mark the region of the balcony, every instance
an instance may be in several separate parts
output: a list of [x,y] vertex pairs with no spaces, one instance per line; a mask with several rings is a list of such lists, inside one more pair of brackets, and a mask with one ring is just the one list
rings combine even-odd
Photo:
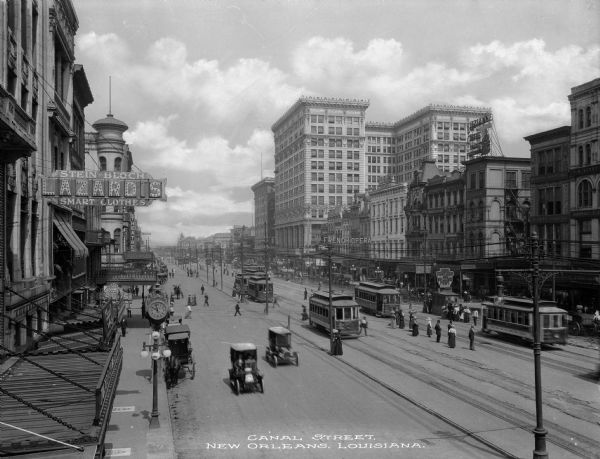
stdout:
[[127,268],[120,267],[114,268],[101,269],[95,281],[98,284],[112,283],[134,285],[154,285],[157,281],[157,271],[153,269]]
[[154,256],[153,252],[139,252],[127,251],[122,253],[123,259],[126,262],[151,262],[154,260]]
[[104,246],[110,244],[110,233],[102,230],[87,230],[85,238],[85,244],[89,246]]

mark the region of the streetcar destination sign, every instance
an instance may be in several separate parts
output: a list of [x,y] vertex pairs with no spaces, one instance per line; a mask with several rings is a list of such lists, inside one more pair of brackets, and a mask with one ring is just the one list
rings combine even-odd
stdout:
[[49,177],[41,177],[41,185],[42,195],[52,202],[65,205],[106,206],[147,206],[156,200],[166,201],[166,179],[154,179],[148,174],[141,172],[95,171],[68,171],[60,170],[55,172]]

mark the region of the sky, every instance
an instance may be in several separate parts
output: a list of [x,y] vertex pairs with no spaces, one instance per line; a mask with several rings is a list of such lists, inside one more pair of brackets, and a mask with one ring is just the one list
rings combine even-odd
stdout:
[[432,103],[491,107],[504,156],[528,156],[529,152],[524,136],[570,124],[570,89],[600,76],[600,2],[593,0],[266,0],[73,0],[79,23],[76,39],[76,62],[83,65],[95,100],[86,109],[87,128],[110,112],[129,126],[124,136],[132,151],[135,168],[167,181],[167,201],[136,209],[137,220],[153,246],[175,243],[179,235],[205,237],[218,232],[226,232],[235,225],[252,225],[254,204],[251,186],[274,173],[274,146],[271,125],[302,95],[370,100],[366,121],[395,122]]

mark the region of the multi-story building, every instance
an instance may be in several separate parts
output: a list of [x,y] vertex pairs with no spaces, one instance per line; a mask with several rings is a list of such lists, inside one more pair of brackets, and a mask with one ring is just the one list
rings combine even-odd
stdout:
[[469,150],[469,124],[474,121],[483,117],[491,117],[491,109],[487,108],[464,106],[440,105],[432,104],[419,110],[413,114],[394,123],[393,127],[395,142],[395,158],[393,162],[392,173],[398,183],[412,181],[414,172],[419,170],[424,159],[432,157],[441,171],[447,172],[461,168],[461,164],[466,160]]
[[600,77],[591,81],[572,88],[569,98],[571,109],[571,139],[569,160],[570,197],[569,206],[571,253],[571,257],[600,260],[600,191],[600,148],[599,144],[600,132],[600,110],[599,106],[600,92]]
[[370,200],[370,236],[371,258],[378,261],[395,260],[401,259],[406,256],[405,243],[406,219],[404,212],[408,188],[406,183],[399,184],[390,179],[381,183],[378,188],[369,192]]
[[254,224],[256,229],[256,239],[257,249],[264,249],[266,245],[272,244],[274,241],[275,203],[274,178],[268,177],[253,185],[251,189],[254,193],[254,205],[255,220]]
[[365,186],[366,190],[372,190],[377,188],[378,184],[389,176],[393,169],[391,164],[395,161],[396,141],[392,123],[385,123],[367,122],[365,126],[366,149],[365,158]]
[[570,203],[569,196],[569,159],[571,126],[563,126],[558,128],[528,136],[523,138],[530,143],[531,159],[531,208],[529,214],[529,220],[532,228],[538,235],[541,247],[546,255],[556,257],[570,257],[570,248],[568,242],[570,229],[569,224]]
[[275,145],[275,239],[279,250],[294,254],[319,242],[322,225],[326,224],[328,213],[331,209],[346,207],[353,202],[355,194],[365,192],[364,171],[365,111],[369,105],[369,101],[331,98],[302,97],[272,125]]

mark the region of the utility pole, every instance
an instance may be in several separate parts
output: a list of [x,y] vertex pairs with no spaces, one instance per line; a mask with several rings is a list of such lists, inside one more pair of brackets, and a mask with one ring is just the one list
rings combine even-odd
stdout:
[[241,262],[241,271],[240,276],[241,280],[240,291],[240,302],[244,304],[245,298],[245,290],[244,267],[244,234],[245,226],[242,226],[241,237],[241,256],[240,254]]
[[334,336],[335,322],[333,314],[332,299],[332,261],[331,246],[329,243],[327,247],[328,253],[328,290],[329,288],[328,297],[328,304],[330,323],[330,351],[331,355],[337,355],[334,342]]
[[198,253],[197,242],[195,243],[195,247],[196,265],[196,277],[198,277],[199,273],[198,257]]
[[265,314],[267,314],[268,316],[269,310],[268,293],[269,269],[268,256],[268,252],[267,231],[266,222],[264,223],[265,231],[265,286]]
[[215,287],[215,262],[214,245],[211,249],[212,268],[212,278],[213,276],[212,282],[212,286]]
[[220,266],[221,276],[220,274],[221,280],[221,286],[220,288],[222,292],[223,290],[223,260],[222,251],[222,247],[223,246],[219,245],[220,262]]
[[206,278],[207,284],[209,280],[208,263],[208,247],[205,247],[205,256],[206,270],[207,280]]

